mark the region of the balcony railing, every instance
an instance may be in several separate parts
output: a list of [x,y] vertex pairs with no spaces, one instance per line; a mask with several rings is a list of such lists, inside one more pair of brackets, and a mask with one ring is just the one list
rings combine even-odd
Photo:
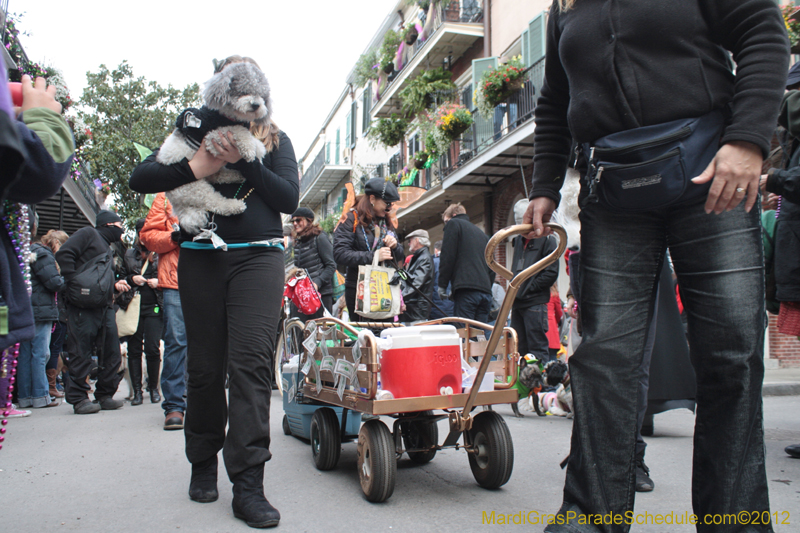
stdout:
[[326,146],[323,146],[306,172],[303,174],[300,185],[300,195],[302,196],[309,188],[315,179],[329,162],[326,156]]

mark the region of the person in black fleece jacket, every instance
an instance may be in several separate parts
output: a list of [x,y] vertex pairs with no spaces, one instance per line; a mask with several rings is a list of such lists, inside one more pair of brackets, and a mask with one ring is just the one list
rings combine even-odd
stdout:
[[[578,523],[582,514],[623,516],[633,508],[635,472],[642,467],[635,460],[637,375],[654,306],[655,289],[667,246],[673,260],[689,322],[690,345],[698,383],[694,456],[693,511],[702,519],[720,513],[769,511],[764,455],[762,400],[764,326],[763,257],[759,215],[755,206],[762,160],[767,155],[788,69],[789,47],[782,15],[773,0],[689,0],[682,2],[643,2],[635,0],[555,0],[548,21],[544,84],[537,104],[533,185],[524,221],[534,225],[534,236],[541,236],[560,198],[572,141],[589,144],[608,134],[704,115],[725,108],[731,111],[715,157],[689,187],[711,183],[707,197],[646,211],[619,211],[599,202],[582,204],[580,294],[583,341],[570,360],[575,419],[559,523],[548,524],[545,532],[626,532],[631,525]],[[769,525],[752,525],[747,531],[773,531]]]
[[443,215],[444,228],[439,268],[438,293],[442,299],[448,298],[446,292],[448,284],[452,285],[450,298],[454,301],[454,315],[460,317],[487,323],[492,301],[491,289],[495,275],[489,268],[484,257],[485,247],[489,240],[488,236],[470,221],[465,209],[461,204],[453,204],[446,209]]
[[[116,409],[122,406],[122,402],[113,398],[121,378],[117,373],[121,360],[113,302],[113,288],[109,289],[105,308],[78,308],[67,299],[67,338],[66,347],[69,375],[65,395],[66,401],[72,405],[76,414],[91,414],[99,411]],[[109,253],[109,245],[120,241],[123,231],[121,219],[112,211],[99,211],[96,220],[96,228],[84,227],[74,233],[59,250],[55,256],[68,287],[70,283],[86,263],[99,256]],[[94,393],[96,402],[90,402],[88,395],[91,389],[87,381],[93,367],[92,358],[94,347],[99,344],[102,352],[99,357],[100,366]]]
[[[233,485],[233,513],[253,527],[277,526],[281,515],[264,497],[264,463],[271,458],[269,420],[274,351],[284,279],[283,234],[280,213],[291,213],[298,207],[299,185],[296,158],[288,136],[271,123],[263,128],[251,128],[255,136],[264,142],[268,154],[261,160],[244,161],[236,148],[224,139],[217,147],[221,156],[213,157],[202,144],[192,159],[166,166],[158,163],[154,153],[135,169],[130,180],[131,189],[143,193],[167,191],[214,174],[226,165],[240,172],[246,180],[239,184],[214,184],[215,189],[225,197],[245,199],[247,206],[242,214],[234,216],[215,216],[216,232],[228,245],[227,251],[215,249],[209,241],[182,241],[178,270],[179,288],[187,335],[187,408],[185,418],[186,454],[193,467],[188,496],[199,503],[217,500],[217,454],[222,449],[226,468]],[[251,59],[233,56],[217,64],[218,73],[230,64]],[[229,397],[226,403],[226,374],[229,382]]]

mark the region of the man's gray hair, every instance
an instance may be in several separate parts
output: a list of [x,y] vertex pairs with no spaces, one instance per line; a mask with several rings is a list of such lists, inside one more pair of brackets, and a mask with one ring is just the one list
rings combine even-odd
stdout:
[[418,241],[420,245],[426,247],[430,247],[430,241],[428,238],[422,237],[415,237]]

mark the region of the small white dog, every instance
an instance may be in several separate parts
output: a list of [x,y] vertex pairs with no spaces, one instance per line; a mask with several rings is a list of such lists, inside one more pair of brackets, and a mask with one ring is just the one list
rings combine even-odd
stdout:
[[[229,65],[212,77],[204,86],[203,95],[205,105],[198,109],[192,108],[184,110],[178,118],[175,130],[165,141],[156,158],[159,163],[167,165],[179,162],[185,158],[191,160],[202,142],[211,154],[219,155],[212,142],[219,140],[230,131],[233,136],[233,142],[244,160],[248,162],[263,158],[267,151],[264,145],[250,133],[250,124],[268,125],[271,117],[272,105],[268,81],[262,71],[251,63],[243,62]],[[224,197],[215,190],[212,183],[242,183],[244,179],[240,172],[223,167],[219,172],[204,179],[176,188],[166,194],[183,229],[194,236],[199,233],[208,225],[208,212],[228,216],[242,213],[247,206],[243,200]]]

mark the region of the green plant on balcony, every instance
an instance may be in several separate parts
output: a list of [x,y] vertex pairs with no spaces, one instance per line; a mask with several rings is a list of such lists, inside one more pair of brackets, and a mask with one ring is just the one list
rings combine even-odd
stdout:
[[402,40],[400,33],[391,29],[386,32],[380,51],[380,68],[387,74],[391,73],[394,69],[394,60],[399,46]]
[[361,55],[356,64],[354,73],[356,86],[361,87],[365,86],[370,81],[379,79],[379,60],[377,51],[373,49]]
[[416,169],[423,169],[429,158],[429,154],[426,150],[422,150],[415,153],[412,160],[412,163]]
[[402,117],[393,114],[388,118],[381,118],[375,121],[371,126],[368,136],[372,145],[380,144],[388,148],[397,145],[404,139],[409,125],[409,121]]
[[423,71],[409,82],[403,90],[399,93],[402,103],[402,109],[404,114],[409,117],[422,114],[433,105],[436,103],[436,97],[438,93],[455,91],[456,86],[451,80],[451,73],[442,68],[437,68]]
[[796,21],[797,14],[800,10],[796,5],[791,3],[780,7],[782,12],[793,54],[800,51],[800,22]]
[[521,56],[516,56],[507,62],[499,65],[495,68],[490,69],[483,73],[478,87],[473,96],[473,102],[481,115],[486,118],[491,118],[495,107],[506,100],[524,86],[526,70],[523,65]]
[[402,38],[405,43],[410,46],[414,44],[419,36],[419,32],[417,28],[417,23],[415,19],[406,25],[403,29],[401,33]]
[[447,103],[438,107],[433,117],[435,128],[452,141],[454,141],[473,124],[473,118],[471,113],[462,105],[455,103]]

